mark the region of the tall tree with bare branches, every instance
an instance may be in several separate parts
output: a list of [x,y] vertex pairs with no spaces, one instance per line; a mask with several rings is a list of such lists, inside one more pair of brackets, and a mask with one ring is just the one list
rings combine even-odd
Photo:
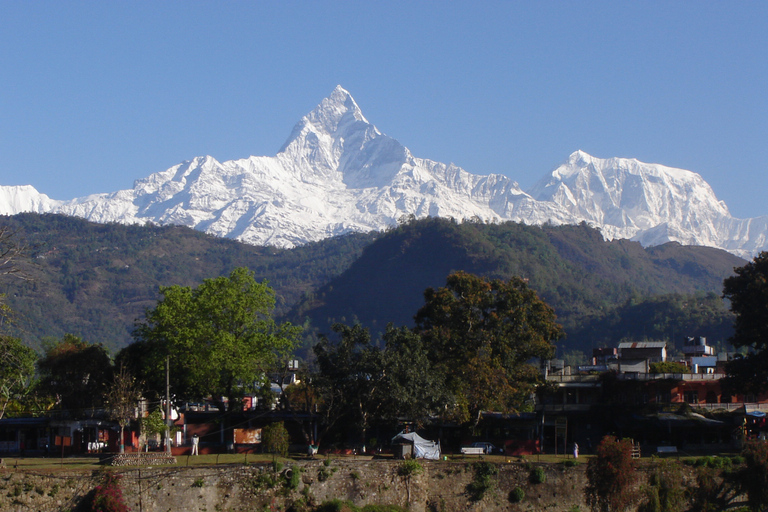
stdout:
[[117,422],[120,427],[120,453],[124,453],[124,435],[125,427],[129,425],[131,420],[135,418],[138,405],[141,395],[140,387],[135,378],[131,375],[129,371],[122,366],[120,366],[119,370],[114,373],[113,380],[107,389],[104,397],[106,406],[109,412],[110,417]]

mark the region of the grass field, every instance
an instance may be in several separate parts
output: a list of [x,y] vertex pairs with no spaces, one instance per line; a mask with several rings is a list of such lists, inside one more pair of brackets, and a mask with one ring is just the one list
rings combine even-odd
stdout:
[[[4,471],[22,470],[33,471],[92,470],[103,468],[108,464],[100,463],[100,456],[92,456],[55,458],[29,457],[7,457],[2,459],[4,463]],[[205,454],[197,456],[189,456],[185,455],[177,456],[175,465],[158,465],[153,467],[215,466],[219,465],[256,464],[268,464],[273,462],[273,456],[268,454]],[[532,455],[522,457],[498,455],[486,455],[478,456],[472,455],[448,454],[443,459],[452,462],[471,462],[482,460],[496,464],[528,462],[533,463],[561,464],[567,461],[573,461],[580,465],[586,465],[592,455],[581,455],[575,462],[572,456],[548,454]],[[371,460],[372,456],[338,455],[317,455],[316,460],[362,461]],[[283,464],[298,460],[307,460],[306,455],[297,453],[285,458],[276,458]],[[673,456],[673,458],[681,460],[698,458],[683,456]],[[383,460],[392,460],[390,456],[385,455],[379,458]],[[648,456],[639,460],[652,460]],[[735,454],[720,454],[727,457]],[[137,466],[123,466],[128,468]]]
[[[37,457],[7,457],[3,459],[5,470],[55,471],[62,470],[93,470],[104,467],[98,456],[84,456],[82,457],[47,458]],[[175,465],[168,465],[163,467],[206,466],[243,464],[265,464],[273,462],[273,456],[266,454],[204,454],[199,456],[177,456]],[[560,455],[549,455],[545,454],[523,457],[509,457],[501,455],[468,456],[458,455],[446,455],[447,460],[454,462],[472,462],[480,459],[494,463],[512,463],[523,462],[560,463],[573,458]],[[327,456],[319,455],[316,460],[335,459],[347,461],[364,460],[371,460],[372,456],[336,455]],[[293,454],[286,458],[277,458],[280,462],[285,463],[294,460],[307,460],[303,454]],[[588,456],[579,459],[579,463],[586,463]],[[391,457],[383,456],[382,460],[391,460]]]

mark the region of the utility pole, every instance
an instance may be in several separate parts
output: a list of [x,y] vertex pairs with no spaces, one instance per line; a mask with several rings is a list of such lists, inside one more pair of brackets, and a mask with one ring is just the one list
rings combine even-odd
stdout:
[[166,430],[165,434],[166,440],[166,453],[171,454],[170,430],[171,418],[170,392],[169,379],[169,355],[166,358]]

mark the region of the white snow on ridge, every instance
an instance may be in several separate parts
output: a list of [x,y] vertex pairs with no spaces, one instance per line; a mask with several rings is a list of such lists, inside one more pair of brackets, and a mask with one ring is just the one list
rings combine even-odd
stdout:
[[0,213],[10,215],[24,211],[64,213],[97,222],[181,224],[218,236],[234,238],[249,244],[291,247],[354,231],[380,230],[393,225],[404,216],[436,216],[489,221],[511,220],[531,224],[570,224],[584,221],[600,229],[606,238],[631,238],[647,246],[669,242],[718,247],[747,258],[768,247],[768,216],[751,219],[734,219],[706,182],[695,172],[621,158],[599,159],[578,150],[526,193],[505,175],[474,175],[456,166],[416,157],[404,146],[369,123],[350,94],[339,86],[313,110],[299,121],[278,154],[220,162],[209,156],[199,157],[136,181],[132,189],[63,201],[52,200],[31,187],[0,187]]
[[22,186],[0,186],[0,215],[12,215],[22,212],[30,212],[43,213],[56,208],[62,202],[50,199],[47,195],[38,192],[35,188],[30,185]]

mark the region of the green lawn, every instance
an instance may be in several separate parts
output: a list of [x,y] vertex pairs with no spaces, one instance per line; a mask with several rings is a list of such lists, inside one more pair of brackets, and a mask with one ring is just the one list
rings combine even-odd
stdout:
[[[40,457],[7,457],[3,459],[6,471],[15,469],[22,470],[47,471],[74,470],[92,470],[106,467],[99,463],[99,457],[95,456],[85,457],[44,458]],[[249,464],[260,464],[271,463],[273,459],[272,455],[262,454],[204,454],[197,456],[177,455],[175,465],[152,466],[161,467],[209,466],[216,465]],[[478,460],[483,460],[495,463],[514,463],[525,462],[560,463],[573,458],[562,455],[534,455],[523,457],[509,457],[501,455],[468,456],[458,455],[447,455],[447,460],[453,462],[472,462]],[[361,460],[370,460],[371,456],[332,455],[327,458],[348,461]],[[283,464],[292,460],[301,460],[306,458],[301,454],[293,454],[286,459],[278,458]],[[588,457],[579,457],[579,462],[586,463]],[[324,460],[326,456],[317,456],[317,460]],[[126,469],[139,466],[125,466]],[[385,456],[384,460],[390,458]]]

